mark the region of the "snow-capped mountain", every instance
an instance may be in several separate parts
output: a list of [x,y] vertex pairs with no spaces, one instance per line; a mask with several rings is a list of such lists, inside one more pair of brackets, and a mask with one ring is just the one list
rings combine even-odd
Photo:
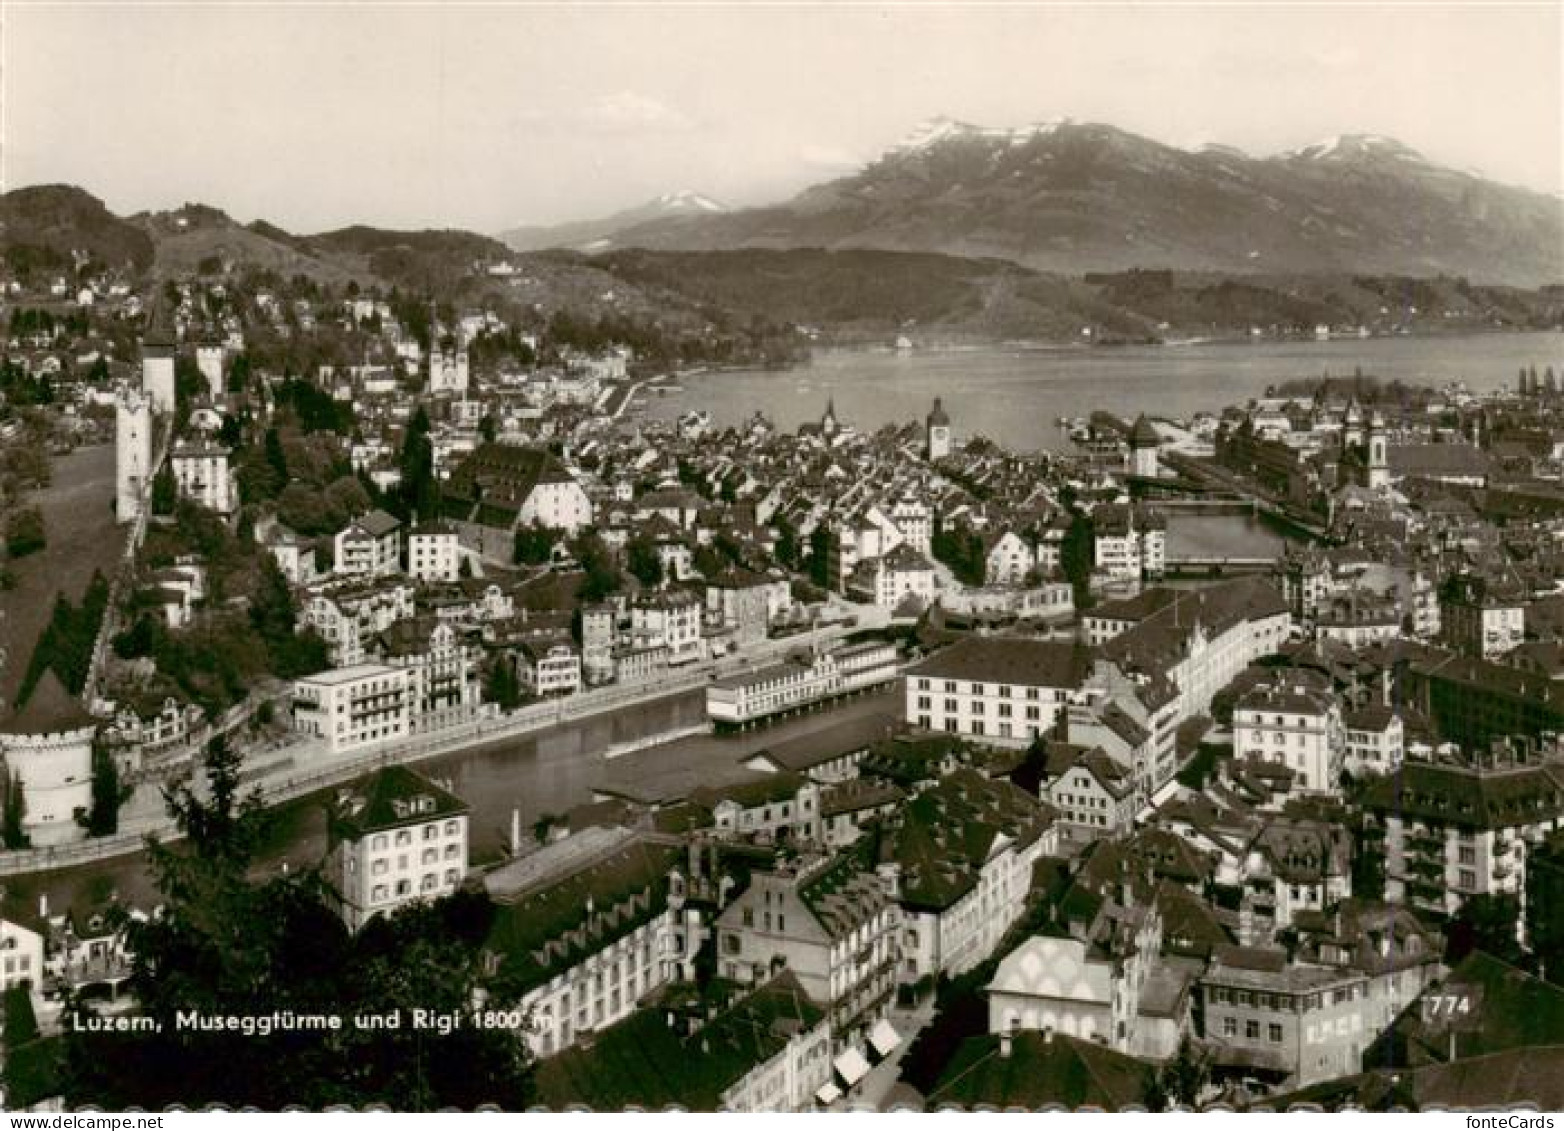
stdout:
[[1147,266],[1251,272],[1355,272],[1466,276],[1477,282],[1531,284],[1564,281],[1564,200],[1433,164],[1397,140],[1365,134],[1347,135],[1273,156],[1259,158],[1222,144],[1183,150],[1106,125],[1057,119],[997,129],[939,117],[924,123],[854,174],[814,186],[775,206],[602,224],[593,229],[602,247],[701,250],[753,247],[871,248],[1000,258],[1071,274]]
[[547,248],[565,248],[599,252],[615,245],[614,236],[619,231],[660,221],[690,217],[720,215],[729,211],[723,203],[691,189],[681,189],[663,194],[644,204],[601,219],[579,221],[549,226],[523,226],[501,233],[499,238],[515,250],[526,251]]

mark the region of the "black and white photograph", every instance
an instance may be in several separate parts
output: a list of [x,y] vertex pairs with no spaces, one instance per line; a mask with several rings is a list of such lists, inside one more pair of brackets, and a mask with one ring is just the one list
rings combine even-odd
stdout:
[[0,1111],[1053,1112],[1564,1111],[1564,0],[1081,2],[0,0]]

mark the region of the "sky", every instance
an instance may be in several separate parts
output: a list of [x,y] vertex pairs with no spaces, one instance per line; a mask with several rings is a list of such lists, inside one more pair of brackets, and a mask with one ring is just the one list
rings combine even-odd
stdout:
[[67,181],[84,187],[122,214],[197,201],[305,234],[357,222],[400,228],[463,227],[480,231],[601,216],[673,190],[693,189],[735,206],[768,203],[861,166],[934,116],[999,127],[1061,117],[1109,123],[1180,147],[1220,141],[1263,156],[1347,132],[1394,136],[1437,162],[1545,192],[1564,192],[1564,3],[1240,4],[326,3],[249,2],[95,3],[0,0],[0,188]]

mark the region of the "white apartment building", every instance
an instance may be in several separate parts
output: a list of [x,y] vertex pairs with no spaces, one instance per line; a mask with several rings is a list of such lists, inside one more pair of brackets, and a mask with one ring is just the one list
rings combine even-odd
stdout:
[[930,554],[933,528],[932,517],[929,507],[921,500],[910,495],[904,495],[895,502],[890,511],[890,519],[907,544],[919,554],[926,556]]
[[401,522],[378,508],[352,522],[334,537],[335,573],[345,576],[387,577],[401,571]]
[[[1035,861],[1058,850],[1058,834],[1051,814],[1036,798],[1008,782],[988,780],[974,770],[962,768],[919,796],[919,806],[904,808],[887,823],[890,860],[881,864],[881,872],[900,907],[898,981],[908,984],[939,975],[954,977],[975,967],[990,957],[1008,930],[1026,908]],[[932,842],[939,854],[931,857],[927,850]]]
[[914,726],[980,739],[1000,745],[1024,746],[1052,727],[1059,712],[1082,695],[1083,684],[1091,669],[1086,652],[1074,642],[995,636],[963,639],[908,670],[906,682],[905,719]]
[[542,697],[571,694],[582,687],[582,667],[580,654],[568,644],[561,642],[546,646],[524,643],[518,650],[516,659],[518,683],[530,693]]
[[874,603],[883,608],[894,609],[909,597],[914,598],[923,608],[932,604],[937,594],[937,575],[931,563],[909,544],[903,544],[874,562]]
[[412,672],[379,664],[360,664],[307,676],[295,681],[293,699],[293,726],[298,732],[322,739],[331,753],[335,754],[407,738],[411,732],[413,712]]
[[10,919],[0,919],[0,963],[0,994],[18,986],[26,987],[36,995],[41,992],[44,969],[44,940],[42,930],[47,929],[45,923],[37,922],[36,926]]
[[1528,858],[1545,837],[1564,826],[1564,767],[1556,762],[1474,766],[1406,760],[1399,770],[1371,786],[1364,803],[1384,830],[1386,899],[1420,910],[1449,916],[1473,895],[1514,895],[1522,905],[1516,926],[1518,936],[1524,933]]
[[315,591],[304,601],[301,618],[303,623],[318,632],[328,645],[330,658],[334,666],[343,667],[363,662],[368,655],[370,642],[398,621],[415,616],[414,585],[403,582],[380,582],[366,585],[358,583]]
[[682,589],[640,595],[631,605],[631,635],[640,646],[665,646],[668,650],[668,664],[677,665],[701,659],[705,652],[701,633],[703,602],[697,594]]
[[196,442],[179,445],[171,452],[170,463],[178,496],[225,517],[235,512],[239,504],[237,480],[232,476],[229,449],[203,438]]
[[1093,511],[1094,565],[1096,570],[1111,580],[1125,581],[1160,577],[1165,570],[1165,523],[1156,516],[1143,514],[1126,505],[1103,505]]
[[415,527],[408,535],[408,575],[416,580],[454,582],[459,579],[461,559],[459,537],[455,529],[445,524]]
[[628,1017],[644,998],[671,982],[689,977],[703,936],[699,910],[685,906],[690,877],[683,871],[680,848],[631,839],[621,830],[599,830],[601,844],[572,837],[488,873],[484,884],[499,907],[483,950],[486,970],[520,997],[516,1007],[530,1018],[526,1039],[534,1055],[544,1058]]
[[326,865],[339,897],[339,913],[350,931],[356,931],[376,915],[386,914],[415,901],[439,898],[455,891],[467,873],[469,845],[469,808],[463,801],[404,766],[389,766],[376,771],[339,793],[329,823],[331,846]]
[[1401,764],[1405,753],[1405,733],[1402,718],[1388,707],[1373,706],[1347,713],[1343,719],[1345,735],[1345,769],[1354,776],[1391,773]]
[[1255,688],[1240,698],[1233,713],[1234,751],[1240,757],[1283,764],[1295,772],[1295,789],[1313,793],[1335,793],[1338,787],[1346,755],[1346,738],[1339,705],[1330,692],[1284,676],[1272,684]]
[[1006,530],[993,540],[985,557],[985,584],[993,586],[1010,586],[1021,585],[1038,563],[1036,554],[1031,543],[1014,530]]

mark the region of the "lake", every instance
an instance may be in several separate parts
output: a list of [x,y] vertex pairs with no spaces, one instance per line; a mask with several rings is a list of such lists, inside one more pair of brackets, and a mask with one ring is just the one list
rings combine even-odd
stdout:
[[1368,375],[1438,386],[1459,380],[1478,393],[1514,385],[1519,366],[1564,366],[1564,332],[1522,333],[1105,348],[984,347],[935,351],[821,351],[808,364],[788,370],[734,370],[682,376],[682,392],[652,396],[643,405],[647,416],[668,419],[692,408],[706,409],[718,426],[735,425],[760,410],[783,430],[819,419],[831,398],[841,421],[870,432],[885,424],[923,419],[936,396],[942,397],[958,439],[983,435],[1015,451],[1068,450],[1071,444],[1056,424],[1058,417],[1078,418],[1100,408],[1130,418],[1141,412],[1180,419],[1263,395],[1267,387],[1295,378],[1350,375],[1359,367]]

